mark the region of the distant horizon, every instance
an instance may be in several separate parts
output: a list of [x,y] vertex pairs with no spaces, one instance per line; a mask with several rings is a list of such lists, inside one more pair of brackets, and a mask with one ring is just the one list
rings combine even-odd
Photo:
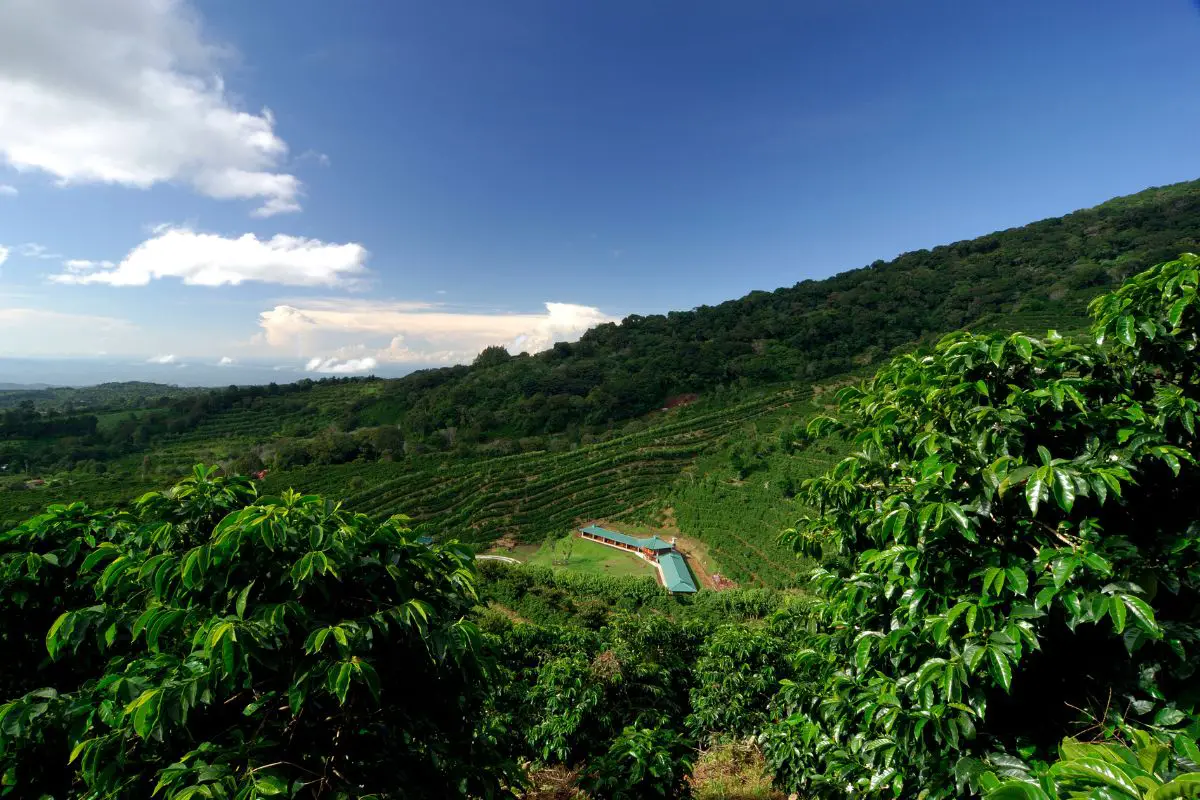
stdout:
[[[304,365],[282,365],[266,363],[246,363],[229,366],[183,361],[169,369],[129,358],[71,357],[14,358],[0,356],[0,391],[18,391],[34,388],[85,388],[105,383],[142,382],[189,388],[216,388],[232,385],[242,386],[293,383],[307,379],[316,381],[325,378],[398,378],[421,369],[428,369],[430,365],[381,365],[381,369],[350,374],[325,374],[304,371]],[[14,388],[4,388],[8,384],[13,384]]]

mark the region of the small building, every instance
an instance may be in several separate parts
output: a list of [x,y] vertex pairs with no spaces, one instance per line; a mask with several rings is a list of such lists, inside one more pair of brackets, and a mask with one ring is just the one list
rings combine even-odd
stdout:
[[671,592],[684,593],[693,593],[698,591],[684,558],[678,552],[670,552],[658,556],[658,562],[664,586]]
[[594,525],[590,525],[580,529],[581,537],[637,553],[648,558],[653,558],[660,553],[673,551],[673,546],[669,543],[656,536],[645,539],[641,539],[605,529]]
[[580,537],[594,541],[633,553],[657,566],[664,586],[670,592],[693,593],[697,591],[697,587],[682,555],[675,551],[674,543],[666,541],[656,536],[641,539],[593,525],[589,525],[579,529]]

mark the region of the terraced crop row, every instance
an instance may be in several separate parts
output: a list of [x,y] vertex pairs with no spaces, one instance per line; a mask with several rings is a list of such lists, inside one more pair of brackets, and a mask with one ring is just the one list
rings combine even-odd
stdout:
[[306,469],[270,475],[264,488],[273,492],[287,484],[345,499],[348,507],[379,518],[403,512],[436,534],[481,543],[505,536],[532,542],[591,518],[619,516],[655,498],[664,498],[672,482],[696,457],[742,424],[789,403],[802,402],[810,393],[806,390],[788,390],[716,411],[679,414],[637,433],[559,453],[538,452],[484,460],[451,460],[415,470],[405,463],[356,464]]

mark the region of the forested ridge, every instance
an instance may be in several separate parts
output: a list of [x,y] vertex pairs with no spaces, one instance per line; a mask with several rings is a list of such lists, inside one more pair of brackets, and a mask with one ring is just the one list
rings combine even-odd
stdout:
[[715,306],[643,317],[633,316],[589,330],[576,344],[560,343],[544,354],[508,359],[501,353],[486,353],[472,366],[423,371],[388,384],[387,396],[405,428],[418,435],[453,426],[465,435],[505,431],[523,435],[565,430],[571,424],[595,424],[639,415],[656,408],[671,394],[706,390],[721,384],[810,381],[846,372],[889,355],[893,349],[980,321],[1029,329],[1084,327],[1086,302],[1100,291],[1145,268],[1196,248],[1200,231],[1200,181],[1147,190],[1071,214],[961,242],[910,253],[821,280],[809,280],[770,292],[761,291]]

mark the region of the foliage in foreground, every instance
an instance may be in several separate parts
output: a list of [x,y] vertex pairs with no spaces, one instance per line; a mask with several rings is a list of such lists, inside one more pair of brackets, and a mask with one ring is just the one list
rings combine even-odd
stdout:
[[1192,731],[1167,735],[1120,724],[1099,741],[1087,742],[1067,737],[1059,746],[1058,759],[1052,763],[1037,763],[1031,766],[1011,759],[999,767],[1003,779],[994,772],[983,773],[979,780],[986,790],[986,800],[1053,800],[1082,797],[1110,800],[1171,800],[1200,797],[1200,752]]
[[1102,717],[1108,701],[1148,724],[1167,729],[1192,709],[1200,603],[1200,476],[1195,462],[1200,308],[1196,298],[1199,257],[1187,255],[1143,273],[1093,304],[1095,344],[1081,345],[1055,337],[952,335],[932,351],[899,358],[864,386],[841,391],[839,419],[814,419],[810,434],[839,430],[857,450],[825,476],[806,482],[803,498],[820,511],[791,534],[799,547],[841,554],[816,575],[822,628],[805,655],[819,676],[810,688],[780,694],[779,708],[786,717],[763,733],[764,748],[782,783],[809,796],[956,796],[967,790],[974,758],[987,764],[1019,748],[1045,753],[1066,732],[1082,707]]
[[[795,676],[789,658],[808,633],[806,605],[778,593],[757,589],[674,599],[649,582],[603,578],[559,585],[554,572],[490,567],[481,597],[470,552],[457,546],[426,547],[396,517],[380,525],[310,494],[257,498],[251,483],[202,468],[170,491],[148,494],[127,510],[92,511],[82,504],[56,506],[0,539],[0,638],[12,667],[0,674],[0,796],[117,797],[160,795],[166,797],[474,797],[512,794],[528,769],[562,768],[596,797],[685,797],[695,745],[752,730],[764,719],[777,681]],[[515,625],[497,612],[480,613],[479,604],[495,597],[560,596],[564,587],[595,596],[584,607],[545,605],[547,625]],[[464,619],[480,618],[485,632]]]
[[[312,495],[256,499],[249,484],[201,469],[174,489],[145,496],[128,512],[92,512],[81,504],[53,507],[0,541],[0,602],[6,647],[26,682],[52,678],[48,685],[3,688],[31,690],[0,707],[0,770],[5,794],[65,797],[162,797],[359,796],[451,797],[497,795],[516,778],[515,764],[495,747],[495,738],[482,724],[487,683],[479,630],[463,618],[476,599],[470,553],[459,546],[427,547],[416,542],[400,518],[377,524]],[[46,608],[67,608],[45,631]]]

